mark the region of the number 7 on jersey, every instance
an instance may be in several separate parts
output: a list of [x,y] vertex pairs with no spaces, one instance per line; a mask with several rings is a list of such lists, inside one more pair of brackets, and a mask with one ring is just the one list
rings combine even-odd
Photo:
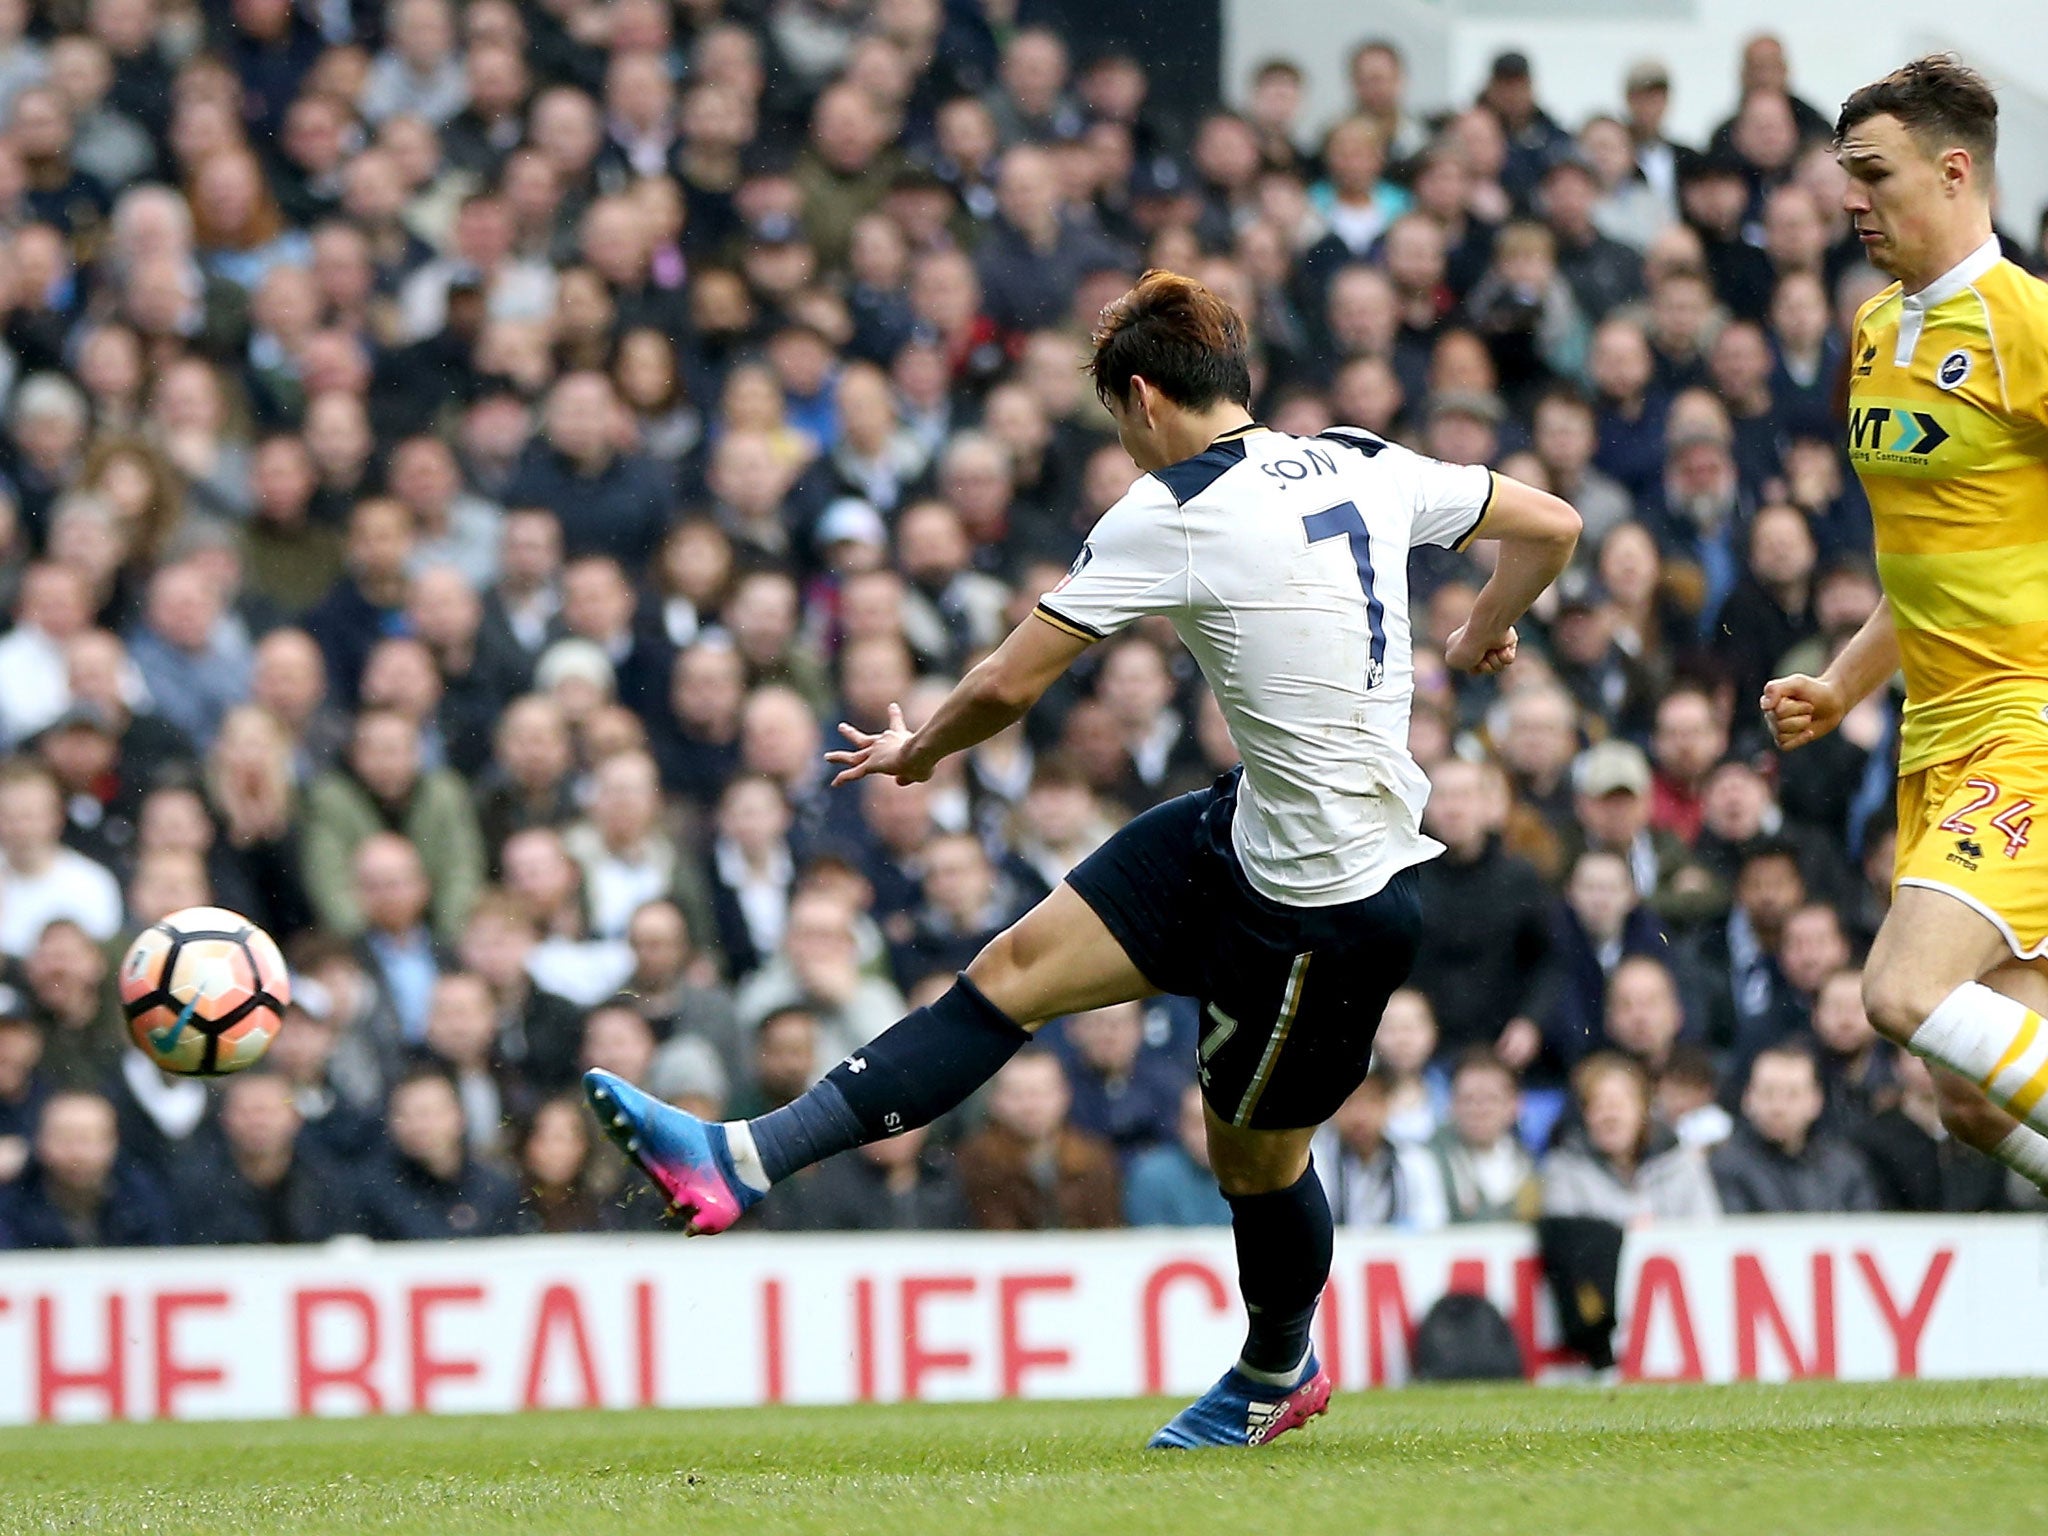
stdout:
[[1368,689],[1376,687],[1383,681],[1386,645],[1383,604],[1375,590],[1375,578],[1370,539],[1364,518],[1354,502],[1344,502],[1323,511],[1306,515],[1302,519],[1308,541],[1312,544],[1339,537],[1348,539],[1360,586],[1366,601],[1370,636],[1370,649],[1366,683]]

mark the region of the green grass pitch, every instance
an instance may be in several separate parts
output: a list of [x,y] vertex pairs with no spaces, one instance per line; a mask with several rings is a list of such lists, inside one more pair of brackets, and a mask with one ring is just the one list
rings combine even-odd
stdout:
[[1145,1403],[877,1407],[213,1425],[60,1427],[0,1432],[0,1534],[59,1532],[311,1536],[334,1532],[658,1536],[662,1533],[1116,1533],[1292,1532],[1654,1536],[1663,1531],[1879,1535],[2048,1531],[2048,1383],[1622,1389],[1426,1389],[1337,1399],[1330,1416],[1262,1453],[1147,1454],[1137,1447],[1173,1405]]

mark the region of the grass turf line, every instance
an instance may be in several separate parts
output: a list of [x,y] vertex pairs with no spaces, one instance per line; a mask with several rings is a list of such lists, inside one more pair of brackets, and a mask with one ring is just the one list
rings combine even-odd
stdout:
[[1330,1417],[1258,1454],[1145,1454],[1141,1443],[1174,1403],[1022,1403],[320,1422],[62,1427],[0,1431],[0,1536],[50,1532],[321,1536],[331,1533],[659,1536],[663,1533],[1017,1533],[1146,1536],[1283,1527],[1342,1536],[1361,1531],[1651,1536],[1675,1532],[2036,1534],[2048,1527],[2048,1383],[2004,1382],[1600,1390],[1431,1389],[1338,1398]]

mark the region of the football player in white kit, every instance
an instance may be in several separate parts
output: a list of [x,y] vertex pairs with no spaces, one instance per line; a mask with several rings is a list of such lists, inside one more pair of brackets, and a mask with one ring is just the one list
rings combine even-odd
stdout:
[[1105,311],[1094,338],[1093,379],[1143,477],[1098,523],[1065,579],[914,733],[892,708],[889,728],[873,736],[842,725],[839,785],[880,773],[909,783],[1020,718],[1085,649],[1147,614],[1167,617],[1200,666],[1242,754],[1241,770],[1137,817],[976,958],[944,997],[893,1025],[793,1103],[752,1121],[700,1122],[599,1071],[585,1087],[607,1131],[702,1234],[724,1230],[777,1180],[824,1157],[932,1120],[965,1100],[1053,1018],[1162,993],[1192,995],[1204,1008],[1198,1055],[1212,1165],[1230,1207],[1250,1332],[1238,1363],[1150,1442],[1164,1448],[1260,1445],[1323,1411],[1332,1388],[1309,1343],[1310,1324],[1331,1265],[1331,1212],[1309,1159],[1310,1136],[1363,1079],[1381,1009],[1411,966],[1421,919],[1414,868],[1441,850],[1420,828],[1427,783],[1405,748],[1412,681],[1406,574],[1410,546],[1499,539],[1498,561],[1445,658],[1460,671],[1494,673],[1515,659],[1517,618],[1568,564],[1581,524],[1569,504],[1481,467],[1442,464],[1358,431],[1291,437],[1253,422],[1245,325],[1230,307],[1189,278],[1153,271]]

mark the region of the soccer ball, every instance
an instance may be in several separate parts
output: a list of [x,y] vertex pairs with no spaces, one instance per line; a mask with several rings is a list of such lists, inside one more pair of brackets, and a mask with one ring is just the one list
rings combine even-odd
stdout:
[[237,913],[217,907],[194,907],[175,912],[138,935],[119,967],[119,991],[134,1043],[164,1071],[189,1076],[225,1075],[247,1067],[262,1057],[282,1025],[282,1013],[290,998],[289,972],[271,936]]

